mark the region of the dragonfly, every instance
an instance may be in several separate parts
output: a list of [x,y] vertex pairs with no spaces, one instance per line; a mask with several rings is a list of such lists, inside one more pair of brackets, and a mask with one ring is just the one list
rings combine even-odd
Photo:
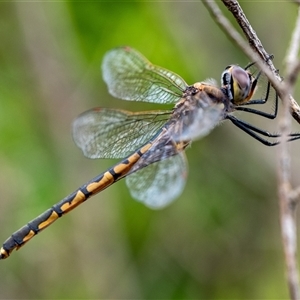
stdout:
[[[133,112],[117,109],[95,108],[83,113],[74,121],[72,129],[75,143],[87,158],[122,158],[121,161],[83,185],[11,235],[3,244],[0,250],[0,259],[8,258],[14,249],[19,249],[41,231],[88,199],[126,176],[126,182],[132,197],[155,209],[163,208],[180,195],[184,188],[187,176],[187,164],[185,150],[193,141],[203,137],[222,121],[229,120],[236,126],[266,146],[278,145],[279,134],[268,132],[236,117],[232,112],[241,111],[270,119],[276,119],[278,108],[278,96],[267,80],[263,94],[257,98],[253,96],[264,75],[261,71],[256,70],[254,62],[243,68],[237,65],[228,65],[221,76],[221,87],[213,79],[189,85],[178,75],[166,69],[152,64],[139,52],[127,46],[110,50],[104,57],[102,65],[103,78],[111,95],[119,99],[173,105],[172,109],[155,111]],[[271,113],[248,106],[251,105],[263,105],[272,100],[275,104]],[[289,141],[300,139],[300,133],[290,133]]]

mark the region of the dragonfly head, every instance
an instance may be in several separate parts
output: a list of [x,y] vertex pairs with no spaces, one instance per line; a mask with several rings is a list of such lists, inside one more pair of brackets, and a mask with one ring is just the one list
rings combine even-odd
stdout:
[[251,73],[236,65],[231,65],[227,67],[223,73],[222,72],[221,81],[222,87],[225,91],[230,101],[234,104],[239,105],[248,101],[252,97],[253,91],[253,78]]

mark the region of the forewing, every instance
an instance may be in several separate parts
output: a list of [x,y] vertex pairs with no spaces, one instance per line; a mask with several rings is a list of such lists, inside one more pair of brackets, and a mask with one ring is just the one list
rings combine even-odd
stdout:
[[104,57],[102,67],[103,77],[108,87],[110,94],[118,98],[125,100],[140,101],[158,103],[174,103],[179,100],[187,86],[185,82],[181,77],[170,71],[152,64],[143,56],[138,52],[128,47],[120,47],[109,51]]
[[176,155],[164,159],[149,165],[146,167],[126,177],[126,183],[131,193],[132,197],[143,203],[147,206],[153,209],[160,209],[168,205],[180,195],[185,185],[187,174],[187,166],[184,152],[181,152]]
[[127,156],[143,145],[153,137],[166,122],[170,115],[171,111],[154,111],[135,113],[123,110],[107,109],[96,108],[83,113],[73,122],[73,138],[76,144],[83,152],[86,157],[93,158],[122,158]]

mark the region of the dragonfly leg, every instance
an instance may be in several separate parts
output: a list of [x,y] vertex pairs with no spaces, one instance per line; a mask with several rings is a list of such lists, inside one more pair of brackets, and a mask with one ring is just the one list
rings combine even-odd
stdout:
[[[260,135],[264,136],[268,138],[279,138],[281,134],[277,134],[271,133],[267,131],[254,126],[250,124],[231,115],[227,115],[226,119],[229,119],[232,123],[245,132],[260,142],[267,146],[274,146],[280,143],[277,140],[273,142],[272,142],[260,136]],[[295,140],[300,139],[300,133],[292,133],[288,136],[290,137],[288,141],[292,141]]]

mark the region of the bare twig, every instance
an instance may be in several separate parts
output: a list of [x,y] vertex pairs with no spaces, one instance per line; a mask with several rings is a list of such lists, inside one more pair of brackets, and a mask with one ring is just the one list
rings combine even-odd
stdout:
[[295,198],[299,193],[299,189],[293,191],[290,185],[290,157],[287,144],[288,136],[291,126],[291,122],[290,113],[299,124],[300,122],[300,109],[298,105],[291,95],[292,88],[296,81],[300,68],[300,63],[297,57],[299,51],[300,35],[300,8],[298,13],[298,17],[294,32],[292,36],[290,47],[286,57],[286,78],[283,83],[269,56],[243,12],[238,2],[233,0],[221,0],[224,4],[232,13],[246,36],[248,43],[245,40],[234,28],[220,10],[213,0],[203,0],[204,3],[213,17],[222,29],[243,51],[251,60],[256,62],[269,79],[272,85],[278,93],[284,104],[284,112],[280,124],[280,129],[282,133],[281,141],[281,145],[279,149],[279,161],[278,172],[280,211],[281,228],[286,265],[288,285],[291,299],[300,299],[300,294],[298,270],[296,258],[297,248],[296,223],[295,220]]
[[292,35],[290,46],[287,52],[285,60],[286,66],[286,78],[285,80],[289,82],[292,88],[296,81],[299,72],[300,64],[298,57],[299,50],[300,44],[300,16],[299,18],[300,12],[300,5],[298,8],[298,16],[293,34]]
[[298,198],[299,200],[300,194],[300,186],[296,187],[298,188],[293,189],[290,193],[289,197],[291,201],[295,201],[296,202]]
[[287,276],[290,293],[292,299],[300,299],[299,277],[297,263],[297,232],[295,214],[296,203],[294,197],[292,197],[293,192],[290,183],[291,171],[290,167],[291,161],[287,143],[288,135],[291,130],[291,119],[289,113],[289,109],[288,96],[292,91],[298,75],[299,69],[299,63],[298,58],[300,38],[300,10],[298,7],[298,17],[294,31],[292,35],[290,46],[287,52],[285,60],[286,64],[285,84],[286,90],[285,98],[283,100],[284,108],[280,123],[280,129],[282,136],[279,151],[278,181],[279,185],[278,191],[279,193],[280,215],[281,227],[284,250],[287,272]]
[[[278,189],[280,212],[280,218],[282,238],[286,265],[287,278],[291,299],[300,299],[299,279],[297,261],[297,232],[295,216],[296,203],[295,199],[296,191],[294,194],[290,183],[291,175],[291,160],[287,141],[291,126],[291,118],[289,112],[288,95],[287,92],[283,100],[284,107],[280,122],[281,142],[279,146],[278,157]],[[289,91],[290,83],[286,81],[286,88],[288,93]]]
[[[248,56],[251,61],[255,61],[260,69],[264,72],[279,95],[281,99],[284,97],[285,90],[284,83],[282,80],[273,64],[272,60],[268,59],[270,56],[265,50],[248,20],[244,14],[240,6],[237,1],[225,0],[222,1],[226,6],[234,15],[241,27],[248,40],[248,44],[245,40],[235,29],[224,15],[216,4],[214,0],[203,0],[203,2],[217,23],[224,32],[235,44],[239,46],[244,53]],[[300,125],[300,107],[291,95],[289,95],[290,110],[293,117]]]

